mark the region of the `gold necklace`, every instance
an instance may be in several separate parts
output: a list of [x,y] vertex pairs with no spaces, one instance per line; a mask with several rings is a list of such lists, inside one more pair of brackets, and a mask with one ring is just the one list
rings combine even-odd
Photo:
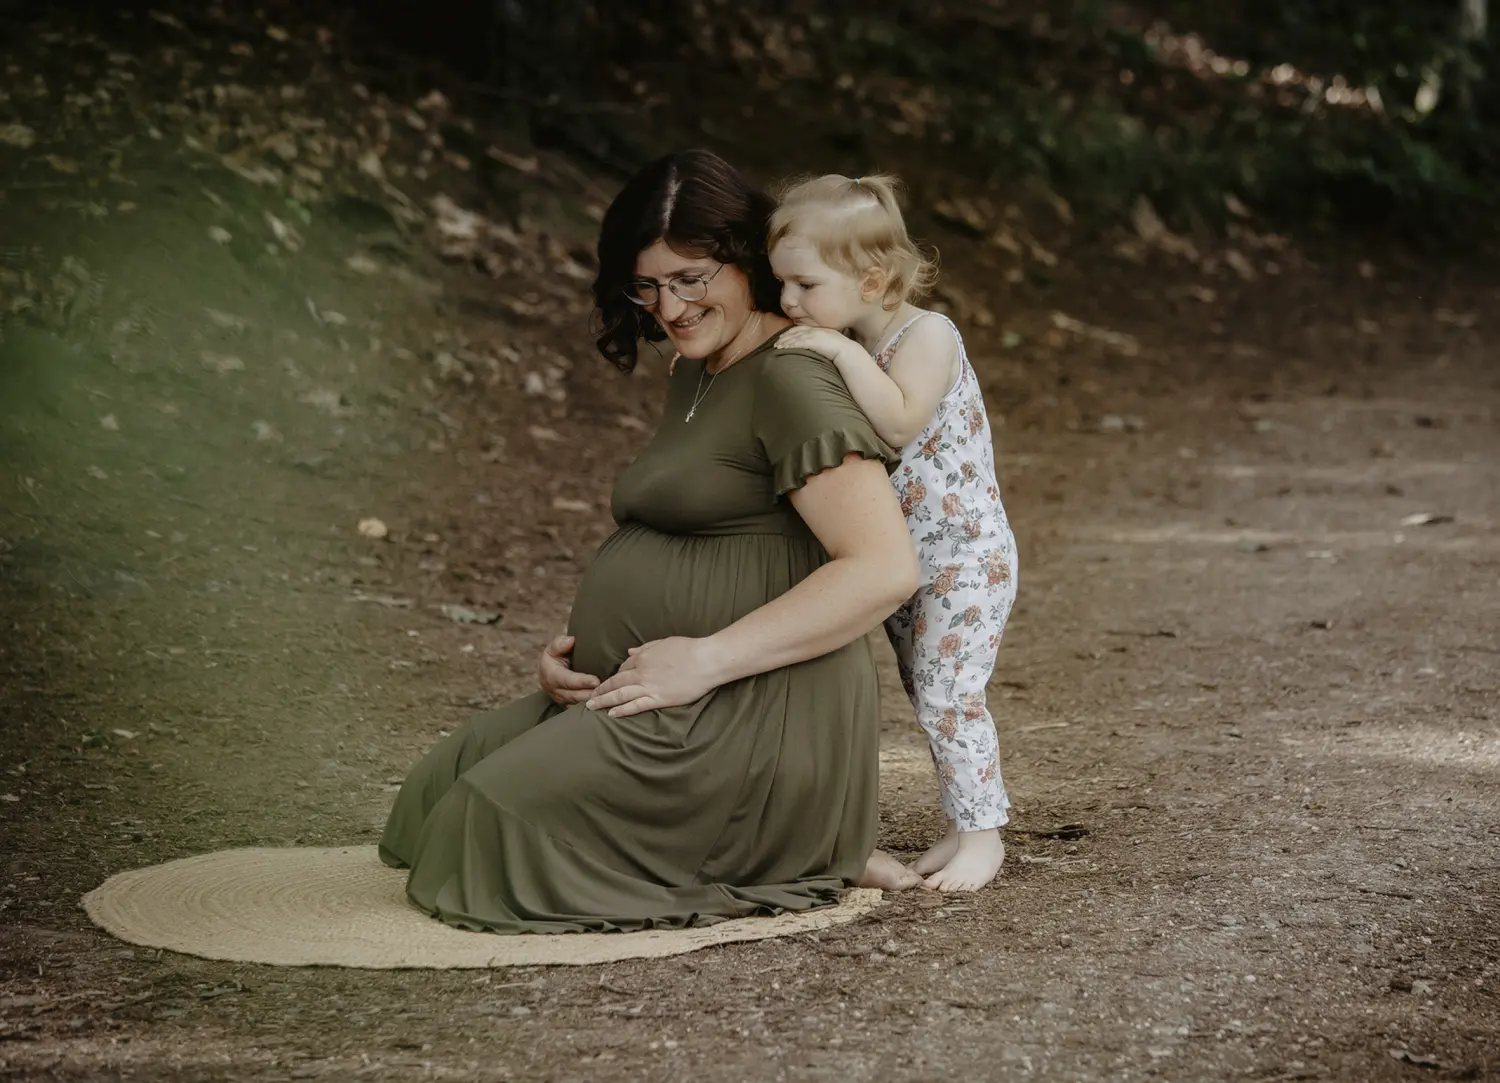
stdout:
[[705,360],[693,401],[685,417],[685,422],[690,422],[694,417],[699,407],[711,390],[713,383],[719,373],[731,366],[748,348],[751,342],[755,341],[755,335],[758,331],[764,318],[764,313],[757,313],[755,330],[747,343],[730,358],[721,369],[709,375],[707,387],[703,384],[704,375],[708,374],[708,362]]
[[871,355],[878,358],[883,349],[890,345],[882,341],[886,334],[901,312],[901,307],[898,306],[881,330],[875,340],[876,346],[881,348],[871,350]]

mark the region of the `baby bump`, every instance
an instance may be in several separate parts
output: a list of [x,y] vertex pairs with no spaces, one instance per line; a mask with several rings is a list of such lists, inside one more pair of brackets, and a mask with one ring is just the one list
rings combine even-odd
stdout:
[[826,559],[817,543],[771,534],[747,534],[707,536],[666,534],[638,524],[625,524],[601,546],[580,582],[570,619],[570,633],[576,637],[573,664],[578,671],[605,676],[623,662],[630,647],[669,636],[701,637],[713,634],[787,590]]

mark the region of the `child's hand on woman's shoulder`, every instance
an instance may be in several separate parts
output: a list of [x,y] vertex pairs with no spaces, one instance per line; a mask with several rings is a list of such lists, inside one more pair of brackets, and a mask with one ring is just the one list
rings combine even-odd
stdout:
[[869,357],[858,343],[831,329],[798,324],[782,334],[777,343],[782,348],[807,350],[836,362],[843,360]]

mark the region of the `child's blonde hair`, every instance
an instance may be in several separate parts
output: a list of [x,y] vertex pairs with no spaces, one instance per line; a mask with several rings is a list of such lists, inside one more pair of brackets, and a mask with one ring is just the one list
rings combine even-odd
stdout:
[[923,253],[908,235],[898,200],[901,185],[897,178],[884,174],[852,178],[830,174],[792,182],[781,194],[779,203],[771,218],[768,248],[792,234],[814,245],[824,263],[858,277],[876,267],[887,275],[882,305],[889,309],[929,292],[937,277],[937,261]]

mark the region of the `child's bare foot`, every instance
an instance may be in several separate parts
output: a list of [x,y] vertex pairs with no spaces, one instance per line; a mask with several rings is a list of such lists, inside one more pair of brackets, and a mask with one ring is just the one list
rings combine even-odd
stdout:
[[859,882],[860,887],[897,891],[905,890],[916,887],[923,882],[921,877],[911,869],[903,865],[888,853],[877,849],[869,858],[864,872]]
[[929,889],[945,892],[965,892],[979,890],[994,880],[1000,871],[1004,858],[1004,845],[997,828],[981,831],[963,832],[958,835],[955,854],[945,866],[925,879],[924,886]]
[[913,872],[925,877],[942,870],[953,858],[958,850],[959,834],[955,822],[949,821],[946,835],[921,855],[912,865]]

